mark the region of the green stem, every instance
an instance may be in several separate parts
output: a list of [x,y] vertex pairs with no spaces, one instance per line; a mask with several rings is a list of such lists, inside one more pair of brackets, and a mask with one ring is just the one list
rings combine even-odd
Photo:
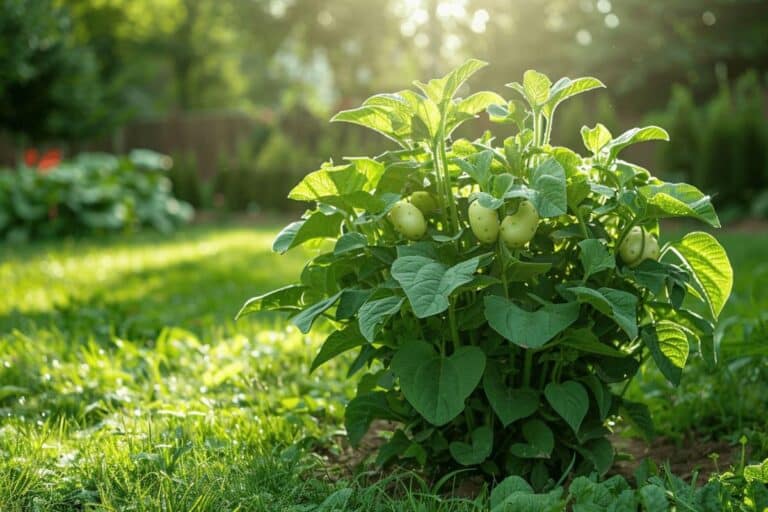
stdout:
[[625,227],[620,234],[617,240],[615,247],[617,248],[621,246],[621,244],[631,229],[638,224],[641,219],[636,215]]
[[446,116],[443,115],[438,136],[437,144],[433,153],[433,158],[438,166],[443,184],[443,196],[447,205],[451,223],[448,230],[451,236],[455,235],[459,229],[459,224],[458,213],[452,191],[452,186],[447,166],[447,153],[445,139],[445,130]]
[[505,266],[504,255],[501,244],[504,243],[499,239],[497,247],[497,254],[498,262],[500,266],[500,272],[504,290],[505,298],[509,299],[509,287],[507,275]]
[[455,306],[452,301],[449,306],[448,313],[452,339],[455,351],[460,345],[460,341],[456,316],[455,310]]
[[586,224],[584,220],[583,216],[579,210],[578,206],[577,208],[574,209],[574,213],[578,220],[583,235],[585,239],[591,238]]
[[550,114],[549,118],[547,119],[545,132],[543,144],[549,144],[551,136],[551,129],[553,124],[554,110],[555,109],[553,109]]
[[523,376],[523,387],[527,388],[530,387],[530,383],[532,367],[533,359],[533,351],[529,350],[526,350],[525,353],[524,367]]

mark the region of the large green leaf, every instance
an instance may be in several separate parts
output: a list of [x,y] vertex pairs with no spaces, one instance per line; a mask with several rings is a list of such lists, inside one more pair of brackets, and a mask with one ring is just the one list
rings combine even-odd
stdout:
[[534,490],[521,476],[514,475],[508,477],[493,488],[490,499],[491,505],[493,512],[498,512],[507,510],[506,503],[507,498],[515,494],[533,494]]
[[450,443],[449,450],[454,459],[460,464],[466,466],[472,466],[480,464],[486,460],[490,455],[493,447],[493,432],[488,426],[481,426],[472,431],[471,436],[471,444],[457,441]]
[[374,392],[357,396],[347,404],[345,414],[345,425],[349,438],[350,442],[353,446],[357,446],[370,427],[370,425],[374,419],[397,420],[398,416],[392,411],[387,402],[386,393],[382,392]]
[[663,320],[658,322],[653,327],[643,328],[642,337],[660,371],[674,386],[678,385],[689,354],[689,342],[685,332],[674,323],[670,321]]
[[336,256],[363,248],[367,246],[367,240],[364,234],[354,232],[349,232],[342,235],[337,241],[334,248],[334,255]]
[[578,244],[581,250],[579,256],[585,271],[585,280],[590,276],[603,270],[615,268],[615,258],[601,241],[596,239],[587,239],[582,241]]
[[426,133],[422,133],[414,126],[414,138],[426,138],[430,140],[434,139],[439,132],[442,121],[442,115],[437,103],[431,99],[419,96],[415,111],[416,115],[413,121],[420,120]]
[[279,233],[274,242],[272,248],[274,252],[283,253],[310,240],[321,238],[334,238],[339,235],[341,224],[344,218],[342,214],[338,213],[327,215],[319,211],[312,214],[311,216],[304,220],[293,222],[287,226]]
[[589,398],[586,390],[583,385],[575,381],[567,381],[559,384],[555,383],[549,383],[546,387],[544,393],[547,400],[556,412],[565,420],[575,433],[578,433],[582,422],[586,416],[589,406]]
[[538,419],[531,419],[524,423],[522,430],[523,437],[528,444],[520,443],[513,444],[510,448],[510,452],[517,457],[526,458],[549,458],[554,447],[554,436],[550,428],[542,421]]
[[464,410],[466,400],[479,383],[485,367],[485,356],[481,349],[474,346],[459,347],[449,358],[439,355],[432,346],[422,341],[406,341],[392,359],[391,367],[398,378],[404,394],[409,403],[429,422],[437,426],[447,424]]
[[637,190],[645,198],[648,205],[646,216],[654,218],[681,217],[691,217],[702,221],[714,227],[720,227],[720,222],[709,197],[692,185],[684,183],[660,183],[641,187]]
[[565,172],[561,164],[554,158],[549,158],[540,165],[533,169],[530,182],[531,188],[537,192],[533,201],[540,216],[545,217],[553,217],[565,214],[567,210],[567,185]]
[[299,201],[314,201],[327,196],[337,196],[364,189],[367,181],[366,176],[358,172],[355,165],[350,164],[322,168],[306,175],[289,193],[288,198]]
[[579,302],[589,304],[605,315],[611,318],[626,332],[630,339],[635,339],[638,333],[637,324],[637,297],[631,293],[609,288],[600,288],[596,290],[588,287],[579,286],[568,289],[575,294]]
[[621,134],[606,145],[604,149],[608,151],[611,160],[615,158],[621,150],[629,146],[640,142],[658,140],[665,141],[669,141],[669,135],[664,129],[657,126],[647,126],[640,128],[633,128]]
[[332,118],[330,122],[346,122],[356,124],[373,130],[396,142],[401,142],[396,133],[396,128],[391,115],[386,108],[378,105],[368,105],[353,109],[341,111]]
[[362,305],[358,313],[358,319],[360,331],[366,340],[373,342],[380,326],[384,322],[399,311],[404,301],[403,297],[392,296],[384,298],[370,301]]
[[415,315],[419,318],[423,318],[443,312],[449,307],[449,295],[458,287],[471,281],[479,263],[479,256],[450,267],[432,259],[422,256],[413,255],[400,257],[393,262],[391,269],[392,277],[401,285],[409,300]]
[[292,318],[291,321],[302,333],[308,333],[315,319],[321,314],[334,305],[341,295],[341,291],[326,299],[313,304],[302,311]]
[[497,104],[502,104],[506,103],[502,97],[496,93],[489,91],[480,91],[456,102],[456,108],[457,112],[466,114],[475,115],[487,109],[490,105]]
[[245,303],[236,316],[236,320],[245,315],[257,312],[278,310],[281,311],[291,311],[301,309],[301,299],[306,287],[301,285],[289,285],[250,299]]
[[516,389],[510,387],[503,379],[498,363],[489,361],[483,379],[483,388],[490,404],[505,428],[517,420],[530,416],[537,411],[539,403],[538,395],[534,390],[522,388]]
[[563,77],[552,86],[549,92],[549,97],[544,106],[543,112],[547,117],[551,117],[557,107],[562,101],[582,93],[598,88],[602,88],[606,86],[598,79],[591,77],[582,77],[574,79]]
[[516,345],[526,348],[539,348],[563,331],[579,318],[579,305],[575,302],[560,304],[547,304],[532,312],[521,309],[511,301],[503,297],[491,295],[484,298],[485,316],[492,328],[502,336]]
[[703,290],[714,318],[719,316],[731,292],[733,284],[733,271],[725,250],[713,236],[704,232],[693,232],[688,234],[680,241],[672,245],[673,249],[691,271]]
[[341,330],[336,330],[327,337],[319,352],[313,361],[310,368],[310,373],[326,362],[340,354],[359,346],[365,344],[365,340],[361,334],[356,324],[352,323]]

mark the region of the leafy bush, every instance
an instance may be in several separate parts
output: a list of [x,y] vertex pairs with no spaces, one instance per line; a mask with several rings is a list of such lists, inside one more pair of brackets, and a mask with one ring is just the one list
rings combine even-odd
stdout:
[[[620,414],[650,433],[653,427],[646,406],[626,400],[615,386],[626,383],[650,357],[672,383],[678,383],[692,344],[705,358],[713,353],[714,324],[732,288],[732,271],[724,250],[710,234],[696,231],[660,248],[657,241],[660,218],[689,216],[716,228],[720,224],[708,197],[691,185],[656,180],[647,170],[617,158],[624,148],[643,141],[668,139],[665,130],[655,126],[632,129],[614,138],[602,124],[580,130],[590,157],[549,143],[555,109],[566,98],[604,86],[595,78],[562,79],[555,83],[536,71],[526,72],[522,83],[508,84],[527,101],[509,100],[485,90],[462,99],[453,97],[467,79],[486,64],[472,59],[444,77],[415,85],[421,90],[371,96],[360,108],[340,112],[332,120],[358,124],[375,130],[401,146],[376,157],[354,157],[341,166],[328,163],[305,177],[290,193],[289,198],[318,205],[280,232],[272,248],[281,253],[311,241],[322,249],[302,270],[300,282],[249,300],[239,315],[268,310],[288,311],[301,332],[308,332],[317,318],[325,317],[334,329],[312,364],[312,371],[341,352],[358,351],[348,374],[362,373],[355,396],[346,407],[346,428],[352,444],[359,443],[374,419],[392,420],[400,425],[377,455],[381,464],[400,458],[441,472],[457,466],[479,467],[487,473],[525,475],[540,490],[568,473],[606,472],[612,465],[613,450],[607,438],[609,422]],[[486,109],[492,122],[515,125],[518,133],[500,142],[487,132],[474,140],[450,138],[458,126]]]
[[0,130],[14,136],[38,141],[49,140],[75,139],[101,134],[116,123],[124,111],[118,102],[110,104],[107,84],[103,81],[93,49],[79,42],[68,10],[58,2],[51,0],[0,0],[0,38],[3,42],[0,59]]
[[677,144],[664,148],[660,154],[660,165],[667,172],[691,181],[713,195],[716,204],[735,209],[738,214],[750,213],[750,205],[754,205],[751,213],[764,216],[768,211],[765,205],[768,188],[768,126],[765,122],[764,85],[755,73],[748,73],[739,78],[732,87],[725,82],[716,96],[699,107],[688,88],[676,87],[665,112],[655,117],[670,127],[670,133]]
[[135,150],[123,157],[97,153],[85,153],[50,170],[23,166],[15,171],[0,172],[0,236],[13,240],[22,240],[95,231],[115,231],[148,226],[161,231],[169,231],[192,217],[192,207],[172,197],[170,182],[165,174],[171,163],[169,157],[147,150]]
[[676,476],[667,467],[660,471],[646,459],[635,474],[637,487],[633,488],[623,477],[616,475],[600,483],[593,477],[580,476],[573,480],[566,491],[559,486],[545,493],[536,494],[533,488],[518,476],[510,476],[495,487],[490,497],[491,512],[535,512],[548,511],[555,512],[567,510],[597,512],[609,511],[616,512],[665,512],[671,510],[685,510],[705,512],[740,511],[761,512],[768,506],[768,460],[760,464],[746,466],[742,464],[737,470],[714,476],[701,487],[686,482]]

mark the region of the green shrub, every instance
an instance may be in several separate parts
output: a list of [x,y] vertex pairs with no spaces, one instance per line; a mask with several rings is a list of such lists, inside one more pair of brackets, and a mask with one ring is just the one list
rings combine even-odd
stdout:
[[[317,318],[327,319],[333,329],[312,365],[312,370],[345,351],[357,351],[348,375],[362,372],[356,395],[346,407],[346,428],[352,444],[358,444],[376,418],[399,424],[379,453],[379,464],[401,459],[440,472],[459,466],[475,467],[492,474],[526,475],[538,490],[549,486],[568,473],[607,472],[614,459],[607,426],[621,415],[651,435],[652,424],[646,405],[624,399],[621,389],[647,358],[653,359],[669,382],[678,383],[692,343],[705,356],[713,353],[714,324],[732,288],[732,270],[722,246],[708,233],[696,232],[659,248],[659,219],[690,216],[714,228],[720,224],[708,197],[691,185],[656,180],[647,170],[618,158],[623,149],[639,142],[669,138],[659,126],[636,127],[614,138],[602,124],[580,129],[589,157],[549,143],[555,108],[566,98],[604,86],[595,78],[550,80],[536,71],[525,72],[523,83],[509,84],[528,104],[484,90],[462,99],[453,97],[463,83],[486,63],[472,59],[443,78],[415,84],[420,90],[372,96],[359,108],[340,112],[332,119],[372,128],[399,146],[376,157],[354,157],[339,165],[328,162],[294,186],[288,198],[318,205],[278,234],[272,249],[281,253],[310,241],[321,250],[302,270],[300,282],[249,300],[239,314],[270,310],[288,311],[299,330],[308,332]],[[489,131],[471,141],[450,136],[460,125],[486,110],[493,122],[517,127],[517,134],[497,141]]]
[[98,153],[84,153],[51,169],[39,169],[23,166],[15,171],[0,171],[0,236],[12,240],[24,240],[89,232],[118,231],[148,226],[166,233],[192,217],[192,207],[174,198],[171,193],[171,184],[165,173],[170,165],[170,158],[148,150],[134,150],[127,156],[121,157]]
[[765,86],[754,72],[741,76],[732,87],[724,82],[716,96],[698,107],[689,89],[679,86],[675,87],[669,103],[663,113],[656,115],[655,119],[669,127],[671,136],[677,143],[662,149],[659,156],[660,166],[667,175],[689,180],[713,196],[714,203],[742,214],[750,212],[761,214],[764,209],[764,194],[768,187],[768,124],[765,120]]

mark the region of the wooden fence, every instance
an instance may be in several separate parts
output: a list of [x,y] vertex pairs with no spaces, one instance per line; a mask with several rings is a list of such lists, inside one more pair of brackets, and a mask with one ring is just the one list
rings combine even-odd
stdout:
[[[156,119],[133,121],[118,130],[112,135],[68,146],[66,152],[71,155],[83,151],[102,151],[116,153],[123,153],[135,148],[145,148],[171,155],[190,155],[194,157],[200,175],[207,178],[215,175],[221,158],[234,152],[239,142],[250,136],[259,125],[264,125],[264,121],[243,113],[233,112],[219,112],[215,113],[187,113]],[[9,139],[0,137],[0,165],[13,166],[22,153],[24,148],[15,147]]]

